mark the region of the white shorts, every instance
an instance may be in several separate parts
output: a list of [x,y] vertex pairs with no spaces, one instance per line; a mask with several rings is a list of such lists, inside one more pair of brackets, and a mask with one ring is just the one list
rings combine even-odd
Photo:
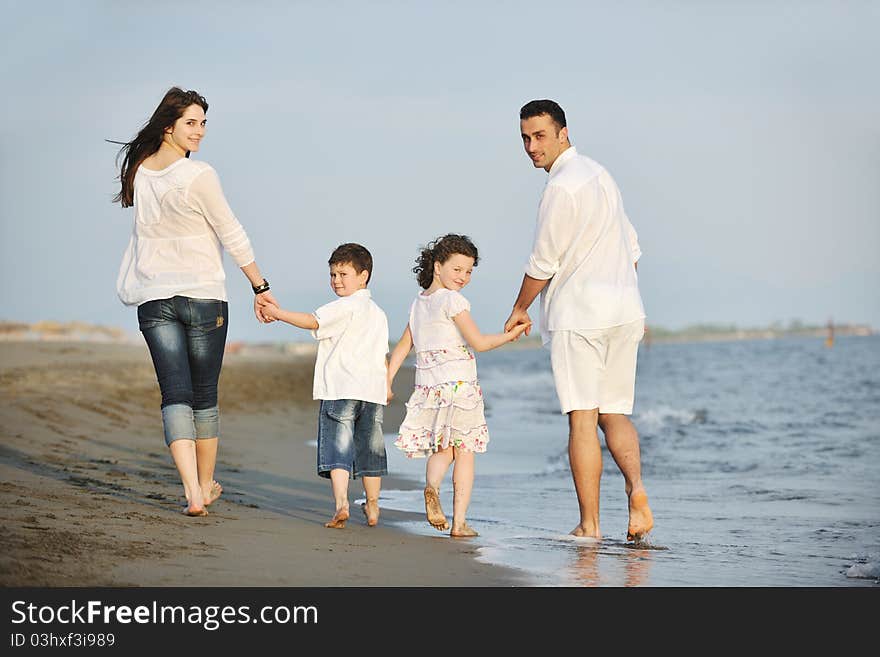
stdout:
[[602,329],[572,330],[551,331],[551,364],[562,413],[578,410],[599,409],[599,413],[632,414],[638,346],[644,334],[644,319],[626,324]]

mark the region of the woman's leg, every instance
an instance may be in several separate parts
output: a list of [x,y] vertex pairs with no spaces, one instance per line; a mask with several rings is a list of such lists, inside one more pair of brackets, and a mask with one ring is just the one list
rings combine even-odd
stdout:
[[453,448],[455,465],[453,471],[453,522],[450,535],[462,537],[477,536],[477,532],[470,528],[466,522],[466,515],[472,492],[474,477],[474,465],[475,457],[474,452],[458,448]]
[[165,437],[181,479],[187,503],[186,512],[191,515],[201,515],[205,514],[204,499],[198,477],[195,441],[196,434],[192,412],[193,395],[187,347],[186,329],[176,313],[176,304],[172,298],[144,303],[137,309],[140,327],[150,351],[162,395],[162,413]]
[[439,495],[439,488],[454,457],[453,447],[449,446],[434,453],[428,458],[426,466],[426,486],[424,492],[427,520],[432,526],[439,530],[445,530],[449,528],[448,520],[442,510]]
[[219,439],[218,383],[221,370],[228,328],[228,303],[217,300],[182,298],[180,312],[186,319],[188,358],[192,379],[194,419],[196,434],[196,459],[199,484],[205,504],[209,505],[221,495],[222,487],[214,479]]

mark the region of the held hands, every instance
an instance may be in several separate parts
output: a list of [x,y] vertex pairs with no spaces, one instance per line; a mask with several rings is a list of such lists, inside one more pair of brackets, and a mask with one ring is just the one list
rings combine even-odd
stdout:
[[504,325],[505,332],[509,332],[516,327],[523,326],[523,328],[514,339],[517,339],[524,333],[527,337],[530,333],[532,323],[527,311],[514,308]]
[[392,390],[391,382],[387,380],[387,396],[386,403],[390,403],[393,398],[394,398],[394,394]]
[[278,318],[274,315],[271,317],[266,314],[266,309],[273,305],[278,310],[278,303],[270,291],[268,291],[255,295],[254,306],[255,317],[262,323],[270,323]]
[[531,322],[516,324],[510,329],[505,332],[512,336],[511,342],[518,340],[524,332],[527,335],[530,330],[531,326]]
[[260,307],[260,312],[265,319],[266,323],[270,323],[281,318],[279,314],[281,310],[277,304],[273,303],[268,303]]

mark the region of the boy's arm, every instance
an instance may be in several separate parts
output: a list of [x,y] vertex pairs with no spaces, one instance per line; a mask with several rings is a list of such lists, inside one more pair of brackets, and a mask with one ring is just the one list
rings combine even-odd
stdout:
[[479,352],[490,350],[517,339],[531,327],[531,323],[525,323],[517,324],[504,333],[486,335],[482,334],[472,318],[469,311],[464,310],[454,315],[453,320],[464,338],[473,349]]
[[389,402],[393,396],[392,387],[393,380],[413,346],[413,340],[409,325],[407,324],[405,331],[391,353],[388,364],[387,377],[387,398]]
[[296,312],[284,310],[273,304],[267,304],[261,308],[262,315],[268,318],[279,320],[299,328],[313,330],[317,329],[319,325],[315,316],[309,313]]

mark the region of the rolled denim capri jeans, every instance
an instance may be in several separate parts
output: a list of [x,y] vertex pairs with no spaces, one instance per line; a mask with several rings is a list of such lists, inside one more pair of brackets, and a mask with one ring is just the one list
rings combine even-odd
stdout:
[[384,407],[378,403],[356,400],[341,399],[337,400],[322,400],[320,406],[317,448],[317,472],[320,477],[329,478],[332,469],[345,469],[354,480],[359,477],[380,476],[387,474],[387,457],[382,426]]
[[178,439],[192,440],[219,437],[218,383],[225,347],[228,325],[228,302],[220,300],[175,296],[170,298],[145,302],[137,307],[139,327],[149,348],[162,396],[161,406],[166,445]]

